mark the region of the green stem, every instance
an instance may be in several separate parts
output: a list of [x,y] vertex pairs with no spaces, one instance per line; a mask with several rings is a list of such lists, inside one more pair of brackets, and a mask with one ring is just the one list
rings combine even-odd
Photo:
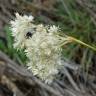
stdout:
[[70,37],[71,40],[76,42],[89,48],[95,51],[96,51],[96,48],[92,46],[81,41],[73,37]]

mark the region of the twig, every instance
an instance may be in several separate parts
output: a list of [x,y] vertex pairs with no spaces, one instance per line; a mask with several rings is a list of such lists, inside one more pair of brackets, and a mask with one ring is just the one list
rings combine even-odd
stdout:
[[62,71],[67,77],[70,82],[74,88],[75,90],[80,91],[79,87],[77,85],[73,79],[70,74],[65,67],[63,71]]
[[1,80],[2,84],[6,85],[5,84],[9,87],[9,89],[13,91],[14,94],[16,94],[16,96],[25,96],[16,86],[16,85],[9,80],[6,76],[2,76]]

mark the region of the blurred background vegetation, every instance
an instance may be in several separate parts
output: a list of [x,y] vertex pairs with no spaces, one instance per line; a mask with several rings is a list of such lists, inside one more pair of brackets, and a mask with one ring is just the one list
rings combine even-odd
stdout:
[[[23,50],[19,51],[16,51],[13,47],[13,39],[11,35],[10,26],[9,21],[14,19],[15,17],[15,12],[17,12],[21,14],[33,15],[35,18],[36,23],[42,23],[51,25],[54,24],[60,27],[61,32],[62,31],[61,35],[63,33],[76,38],[90,45],[95,47],[96,45],[96,0],[0,0],[0,50],[7,54],[11,59],[15,61],[19,64],[25,66],[24,64],[26,64],[26,57],[24,54]],[[63,52],[64,58],[66,58],[70,61],[74,62],[77,64],[82,66],[83,71],[87,73],[87,74],[91,74],[95,76],[96,76],[96,52],[86,47],[79,44],[76,44],[74,41],[74,43],[64,46]]]
[[[20,14],[24,14],[33,15],[35,18],[37,23],[52,24],[54,24],[60,27],[61,31],[70,36],[72,36],[84,42],[93,46],[95,46],[96,38],[96,21],[95,23],[96,18],[95,14],[96,10],[96,1],[94,0],[0,0],[0,50],[1,50],[7,54],[13,59],[20,64],[25,64],[25,60],[26,58],[23,52],[22,51],[16,52],[16,51],[13,47],[13,39],[11,36],[9,21],[15,18],[14,17],[15,12],[19,12]],[[83,64],[81,65],[85,68],[84,69],[88,67],[93,68],[95,70],[92,66],[96,66],[95,61],[96,59],[95,52],[79,44],[74,43],[66,46],[65,46],[63,51],[64,57],[68,58],[70,60],[74,61],[79,64]]]

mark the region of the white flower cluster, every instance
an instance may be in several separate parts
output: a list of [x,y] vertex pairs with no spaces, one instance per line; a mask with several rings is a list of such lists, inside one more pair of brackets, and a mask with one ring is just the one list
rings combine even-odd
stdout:
[[[60,41],[59,38],[52,34],[49,34],[51,33],[46,31],[49,31],[45,29],[43,25],[39,25],[38,27],[37,25],[37,29],[40,29],[37,31],[36,29],[36,33],[31,37],[33,38],[28,39],[26,43],[27,49],[25,50],[27,54],[27,58],[28,57],[30,62],[28,64],[29,69],[31,69],[33,73],[33,74],[38,76],[47,83],[48,81],[48,83],[52,82],[52,81],[54,77],[53,75],[57,74],[58,72],[58,70],[61,66],[61,48],[58,48],[58,45]],[[51,30],[50,28],[49,30]],[[41,29],[43,30],[40,30]]]
[[61,50],[63,50],[59,47],[57,46],[59,45],[65,40],[66,42],[67,38],[63,39],[58,36],[57,34],[59,30],[58,31],[58,27],[54,26],[55,25],[49,27],[47,26],[41,25],[43,24],[36,25],[32,23],[33,19],[33,17],[31,16],[21,16],[18,14],[16,14],[16,19],[15,21],[11,21],[11,26],[13,32],[12,35],[13,35],[15,40],[15,44],[14,47],[23,48],[25,48],[25,53],[29,60],[27,66],[28,64],[28,70],[29,68],[32,72],[34,76],[35,75],[41,78],[46,83],[51,83],[54,78],[54,74],[55,76],[58,72],[58,68],[59,70],[62,66],[61,61]]
[[[34,19],[33,16],[29,16],[29,17],[25,15],[26,16],[21,16],[17,13],[16,12],[16,17],[15,21],[12,21],[10,22],[11,24],[12,35],[14,38],[15,44],[14,42],[14,47],[17,48],[23,48],[25,45],[26,36],[25,38],[26,32],[27,32],[33,29],[31,28],[34,28],[36,26],[30,22],[34,21],[32,20]],[[32,30],[31,32],[33,32]]]

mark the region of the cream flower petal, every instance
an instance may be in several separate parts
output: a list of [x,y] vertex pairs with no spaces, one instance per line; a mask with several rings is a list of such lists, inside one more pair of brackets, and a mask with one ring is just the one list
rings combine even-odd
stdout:
[[[11,24],[12,35],[14,38],[14,47],[20,49],[25,48],[25,53],[28,59],[29,60],[27,64],[28,68],[28,69],[32,71],[33,75],[36,75],[44,81],[46,82],[44,83],[51,83],[55,77],[56,73],[57,75],[62,66],[61,54],[62,48],[58,45],[61,45],[62,41],[63,40],[63,42],[67,40],[67,37],[63,38],[65,39],[61,39],[60,36],[57,36],[59,29],[59,28],[54,25],[52,26],[45,26],[42,24],[40,24],[36,25],[32,23],[32,22],[34,18],[33,16],[28,16],[26,15],[22,16],[17,13],[16,14],[16,18],[15,20],[10,22]],[[28,35],[31,38],[27,38]]]

